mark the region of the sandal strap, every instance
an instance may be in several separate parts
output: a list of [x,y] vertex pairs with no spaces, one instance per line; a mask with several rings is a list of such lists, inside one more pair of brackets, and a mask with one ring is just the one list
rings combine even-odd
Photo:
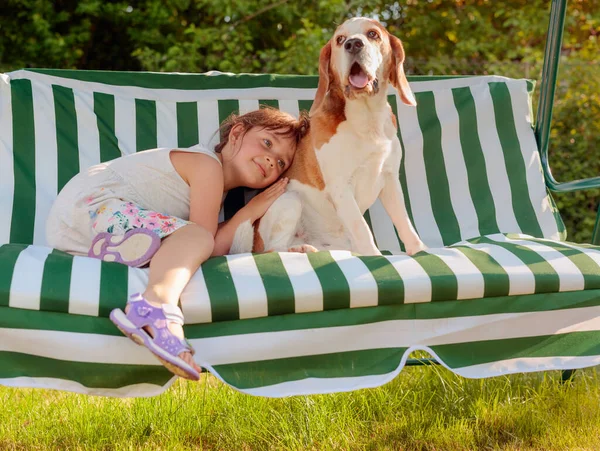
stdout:
[[184,319],[183,314],[181,310],[178,306],[171,304],[163,304],[162,309],[166,317],[167,321],[175,323],[184,326]]

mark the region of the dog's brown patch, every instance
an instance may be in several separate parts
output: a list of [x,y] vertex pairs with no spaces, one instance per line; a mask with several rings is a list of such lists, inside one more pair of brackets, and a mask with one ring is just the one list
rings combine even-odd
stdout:
[[398,130],[398,126],[397,119],[395,115],[391,106],[388,102],[388,106],[390,110],[391,119],[395,129]]
[[264,252],[264,242],[259,232],[260,219],[258,219],[254,224],[253,226],[254,232],[253,247],[252,252],[256,253],[260,253]]

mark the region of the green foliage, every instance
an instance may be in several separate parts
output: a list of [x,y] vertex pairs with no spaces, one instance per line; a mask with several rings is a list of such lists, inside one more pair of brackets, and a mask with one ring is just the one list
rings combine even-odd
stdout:
[[[406,71],[415,74],[498,74],[516,77],[540,78],[550,2],[546,0],[370,0],[112,0],[1,0],[0,5],[0,72],[28,67],[195,72],[213,71],[316,74],[319,50],[339,23],[351,16],[367,15],[379,18],[391,32],[403,39],[407,53]],[[555,106],[550,160],[557,180],[566,181],[600,174],[599,117],[600,69],[597,60],[600,49],[600,0],[570,0],[562,55],[563,65]],[[557,202],[566,222],[571,240],[589,241],[598,201],[598,190],[557,196]]]

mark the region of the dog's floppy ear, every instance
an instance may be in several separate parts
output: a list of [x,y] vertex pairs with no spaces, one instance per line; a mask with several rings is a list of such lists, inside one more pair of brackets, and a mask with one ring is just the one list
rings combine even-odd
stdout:
[[389,33],[388,33],[390,45],[391,45],[391,59],[392,67],[391,67],[389,80],[398,91],[401,99],[406,104],[412,106],[416,106],[416,101],[405,75],[403,66],[405,55],[401,40]]
[[319,78],[317,91],[309,114],[312,115],[319,107],[329,89],[330,81],[329,69],[331,56],[331,40],[320,50],[319,65]]

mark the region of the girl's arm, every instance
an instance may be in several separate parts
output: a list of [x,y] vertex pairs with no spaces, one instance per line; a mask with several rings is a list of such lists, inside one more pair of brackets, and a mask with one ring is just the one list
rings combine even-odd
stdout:
[[288,182],[288,178],[281,178],[264,191],[256,195],[247,205],[242,208],[229,220],[225,223],[219,226],[215,238],[215,244],[212,256],[226,255],[229,251],[237,228],[243,223],[248,220],[252,223],[263,216],[272,203],[284,192]]

